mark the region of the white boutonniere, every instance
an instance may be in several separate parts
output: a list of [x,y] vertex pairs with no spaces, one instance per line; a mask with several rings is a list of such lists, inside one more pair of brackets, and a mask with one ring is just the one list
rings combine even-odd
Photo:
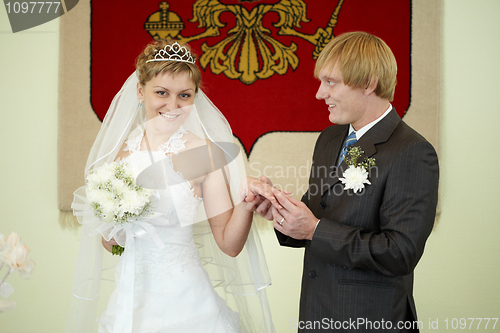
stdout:
[[362,162],[358,162],[359,157],[364,153],[359,147],[352,147],[348,149],[348,153],[345,159],[347,164],[349,165],[348,169],[343,172],[343,178],[338,179],[345,185],[344,190],[352,189],[355,193],[359,191],[360,193],[364,188],[366,184],[371,185],[371,183],[368,179],[368,170],[373,166],[375,166],[375,158],[367,158]]

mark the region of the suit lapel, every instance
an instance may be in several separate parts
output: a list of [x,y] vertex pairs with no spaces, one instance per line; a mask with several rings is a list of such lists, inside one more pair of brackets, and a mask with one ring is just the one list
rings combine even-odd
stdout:
[[[385,117],[363,135],[361,139],[352,146],[359,146],[363,152],[358,161],[361,161],[372,156],[377,152],[376,145],[387,141],[390,137],[401,120],[394,107]],[[331,156],[328,161],[332,161],[330,165],[335,165],[345,138],[347,135],[348,127],[345,131],[340,131],[338,136],[332,138],[328,145],[328,152],[333,155],[333,160]],[[338,182],[344,172],[348,167],[345,158],[337,169],[328,174],[328,178],[324,181],[330,185],[331,188],[333,186]],[[323,194],[328,190],[326,188]]]
[[376,153],[376,145],[382,143],[386,142],[390,137],[398,125],[401,121],[401,119],[393,107],[387,116],[370,129],[357,143],[365,153],[361,157],[370,157]]

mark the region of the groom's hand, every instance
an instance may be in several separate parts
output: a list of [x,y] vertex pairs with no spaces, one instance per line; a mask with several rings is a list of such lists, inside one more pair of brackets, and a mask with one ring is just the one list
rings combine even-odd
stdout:
[[319,221],[319,219],[315,217],[308,207],[301,201],[279,192],[276,196],[278,201],[283,208],[279,209],[273,207],[272,211],[275,229],[288,236],[298,240],[305,239],[312,240],[316,226]]

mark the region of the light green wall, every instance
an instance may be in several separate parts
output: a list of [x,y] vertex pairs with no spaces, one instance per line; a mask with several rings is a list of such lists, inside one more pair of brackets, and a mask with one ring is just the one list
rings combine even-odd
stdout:
[[[467,318],[500,317],[500,258],[500,210],[498,190],[500,183],[498,167],[500,162],[499,142],[500,106],[500,36],[500,0],[445,0],[443,46],[443,101],[441,163],[441,218],[429,240],[425,253],[416,271],[415,294],[420,319],[424,324],[423,332],[445,331],[445,318]],[[62,229],[57,222],[57,137],[58,19],[22,33],[12,34],[5,11],[0,8],[0,99],[1,105],[0,140],[0,232],[6,234],[15,229],[30,248],[36,267],[31,279],[25,280],[14,274],[7,279],[16,289],[10,299],[18,303],[14,311],[0,314],[0,331],[5,332],[61,332],[70,302],[70,293],[78,244],[78,232]],[[293,332],[289,327],[290,318],[297,316],[301,261],[301,250],[278,248],[272,231],[264,231],[262,237],[275,284],[268,290],[277,332]],[[439,330],[428,329],[429,320],[439,322]],[[474,141],[474,135],[484,135],[483,141]]]
[[[440,159],[441,169],[440,193],[442,216],[428,241],[425,253],[416,271],[415,295],[420,319],[428,325],[429,317],[440,322],[439,331],[445,329],[445,318],[469,318],[500,317],[500,288],[498,283],[500,276],[500,203],[500,175],[496,170],[500,162],[500,135],[498,128],[500,121],[499,107],[500,103],[500,20],[500,1],[492,0],[469,1],[465,0],[446,0],[444,8],[443,58],[443,94],[442,139]],[[495,331],[500,329],[499,322]]]
[[[16,310],[0,314],[0,332],[63,332],[63,318],[68,309],[77,244],[77,232],[61,230],[58,223],[57,192],[57,119],[59,19],[23,32],[12,34],[4,6],[0,10],[0,139],[0,233],[7,234],[14,230],[21,235],[23,242],[32,249],[30,256],[37,264],[30,280],[21,279],[17,273],[9,276],[7,280],[16,290],[8,299],[17,302]],[[3,278],[5,267],[0,273]]]

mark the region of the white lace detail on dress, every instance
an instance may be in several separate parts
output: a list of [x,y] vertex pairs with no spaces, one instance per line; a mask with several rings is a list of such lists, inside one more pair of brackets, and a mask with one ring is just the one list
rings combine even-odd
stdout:
[[136,279],[139,281],[143,281],[149,278],[156,277],[160,282],[164,281],[165,285],[169,283],[168,278],[174,274],[178,274],[183,273],[186,267],[191,267],[192,265],[201,266],[201,262],[196,248],[181,245],[177,246],[169,246],[165,251],[145,251],[137,254],[136,263]]
[[[172,246],[162,251],[150,251],[138,252],[136,255],[136,281],[143,281],[148,278],[155,278],[168,284],[168,280],[162,280],[171,275],[173,271],[177,272],[183,272],[186,267],[192,265],[201,266],[202,264],[196,248],[182,245],[178,245],[176,246]],[[123,263],[123,257],[120,257],[115,273],[115,280],[119,281]],[[175,266],[174,271],[171,266]]]
[[[185,149],[185,142],[187,141],[182,139],[183,135],[188,131],[181,125],[179,128],[166,142],[159,146],[157,151],[161,151],[165,154],[171,153],[177,155],[181,150]],[[143,131],[133,138],[126,141],[126,146],[123,151],[129,151],[133,152],[140,151],[140,145],[142,141],[144,135]]]
[[158,148],[159,151],[163,151],[165,154],[172,153],[176,155],[182,150],[185,149],[185,145],[186,140],[182,140],[182,136],[187,132],[182,125],[180,128],[163,144]]
[[128,140],[125,142],[126,146],[124,149],[124,151],[129,151],[133,152],[140,151],[140,144],[142,140],[143,136],[143,133],[140,133],[134,137],[133,138]]

